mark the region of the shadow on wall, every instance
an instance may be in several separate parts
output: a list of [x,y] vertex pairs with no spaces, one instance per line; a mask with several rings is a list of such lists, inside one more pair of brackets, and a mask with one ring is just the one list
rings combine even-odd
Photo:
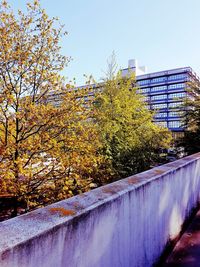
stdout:
[[195,267],[199,266],[200,262],[200,252],[199,254],[200,248],[199,238],[200,230],[200,210],[195,217],[195,218],[192,223],[192,224],[183,235],[181,238],[180,242],[178,242],[173,252],[167,260],[167,262],[162,266],[165,267],[181,267],[186,266]]
[[[167,245],[158,262],[155,266],[165,266],[164,263],[166,259],[172,251],[176,243],[188,225],[192,216],[194,216],[199,206],[200,194],[197,189],[200,189],[200,183],[199,179],[200,173],[200,163],[196,162],[192,170],[186,166],[186,168],[183,167],[173,172],[178,172],[175,180],[173,177],[174,173],[169,174],[172,177],[165,177],[165,183],[162,184],[163,189],[162,189],[158,208],[159,210],[159,216],[161,220],[165,225],[165,231],[169,234],[167,242]],[[174,266],[179,266],[177,265],[171,265]],[[171,266],[170,264],[166,266]],[[197,264],[193,266],[198,266]],[[175,165],[177,163],[173,163]]]

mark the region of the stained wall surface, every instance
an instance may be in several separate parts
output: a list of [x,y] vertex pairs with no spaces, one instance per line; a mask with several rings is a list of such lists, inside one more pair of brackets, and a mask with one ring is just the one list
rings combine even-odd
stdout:
[[161,255],[168,241],[175,238],[180,232],[182,224],[199,202],[200,198],[200,153],[171,163],[167,164],[96,189],[90,192],[65,200],[18,217],[0,223],[0,267],[7,267],[130,267],[148,267],[153,265]]

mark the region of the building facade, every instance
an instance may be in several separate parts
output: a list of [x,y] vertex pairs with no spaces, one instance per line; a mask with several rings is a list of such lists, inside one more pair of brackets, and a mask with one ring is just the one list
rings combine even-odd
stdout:
[[[186,109],[183,104],[186,98],[189,97],[188,90],[189,82],[198,82],[200,85],[200,80],[191,67],[186,67],[173,69],[151,73],[146,73],[146,67],[139,67],[136,60],[129,60],[128,64],[128,68],[122,69],[121,72],[122,76],[125,77],[131,73],[129,72],[134,72],[136,77],[136,83],[138,87],[138,93],[141,93],[143,95],[149,109],[155,111],[154,119],[155,123],[159,124],[162,126],[166,127],[174,133],[174,135],[178,135],[184,132],[184,119],[186,115]],[[95,93],[101,91],[103,87],[103,83],[98,83],[89,86],[92,90],[88,94],[84,96],[85,103],[89,97],[93,97]],[[55,106],[59,106],[61,98],[61,93],[56,94],[54,93],[49,95],[48,102],[52,102]],[[87,88],[88,85],[84,85],[74,89],[74,90]]]
[[155,111],[154,119],[156,123],[166,127],[173,132],[180,133],[184,131],[184,119],[186,115],[186,109],[184,106],[185,97],[189,97],[188,90],[189,82],[200,81],[198,77],[190,67],[186,67],[151,73],[137,75],[137,64],[134,60],[132,67],[129,63],[129,68],[122,70],[122,76],[127,75],[128,70],[132,70],[136,72],[136,80],[139,87],[139,93],[143,94],[146,102],[149,109]]

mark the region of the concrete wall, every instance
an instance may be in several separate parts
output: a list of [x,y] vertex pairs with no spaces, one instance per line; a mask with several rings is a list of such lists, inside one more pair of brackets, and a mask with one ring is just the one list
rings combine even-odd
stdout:
[[89,192],[57,203],[16,218],[0,223],[0,267],[7,267],[129,267],[145,267],[152,266],[162,253],[168,241],[176,237],[179,233],[184,220],[198,203],[200,198],[200,153],[162,166],[125,179]]

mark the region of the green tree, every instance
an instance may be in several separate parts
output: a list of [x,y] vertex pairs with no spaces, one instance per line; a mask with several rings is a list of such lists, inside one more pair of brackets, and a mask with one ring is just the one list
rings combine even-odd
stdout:
[[185,151],[188,155],[199,152],[200,150],[200,84],[198,81],[188,82],[187,95],[187,97],[183,107],[186,111],[185,112],[185,116],[183,122],[184,127],[185,125],[185,129],[183,137],[178,140],[176,145],[180,147],[184,147]]
[[148,110],[143,98],[138,92],[138,88],[136,86],[135,76],[131,74],[124,79],[119,72],[116,76],[115,73],[116,65],[113,56],[107,73],[107,77],[104,81],[102,91],[97,97],[95,106],[96,110],[96,114],[95,118],[103,144],[103,148],[101,153],[105,156],[107,170],[114,179],[121,178],[147,169],[158,160],[158,149],[168,147],[171,140],[171,135],[168,130],[153,123],[153,116],[152,112]]

